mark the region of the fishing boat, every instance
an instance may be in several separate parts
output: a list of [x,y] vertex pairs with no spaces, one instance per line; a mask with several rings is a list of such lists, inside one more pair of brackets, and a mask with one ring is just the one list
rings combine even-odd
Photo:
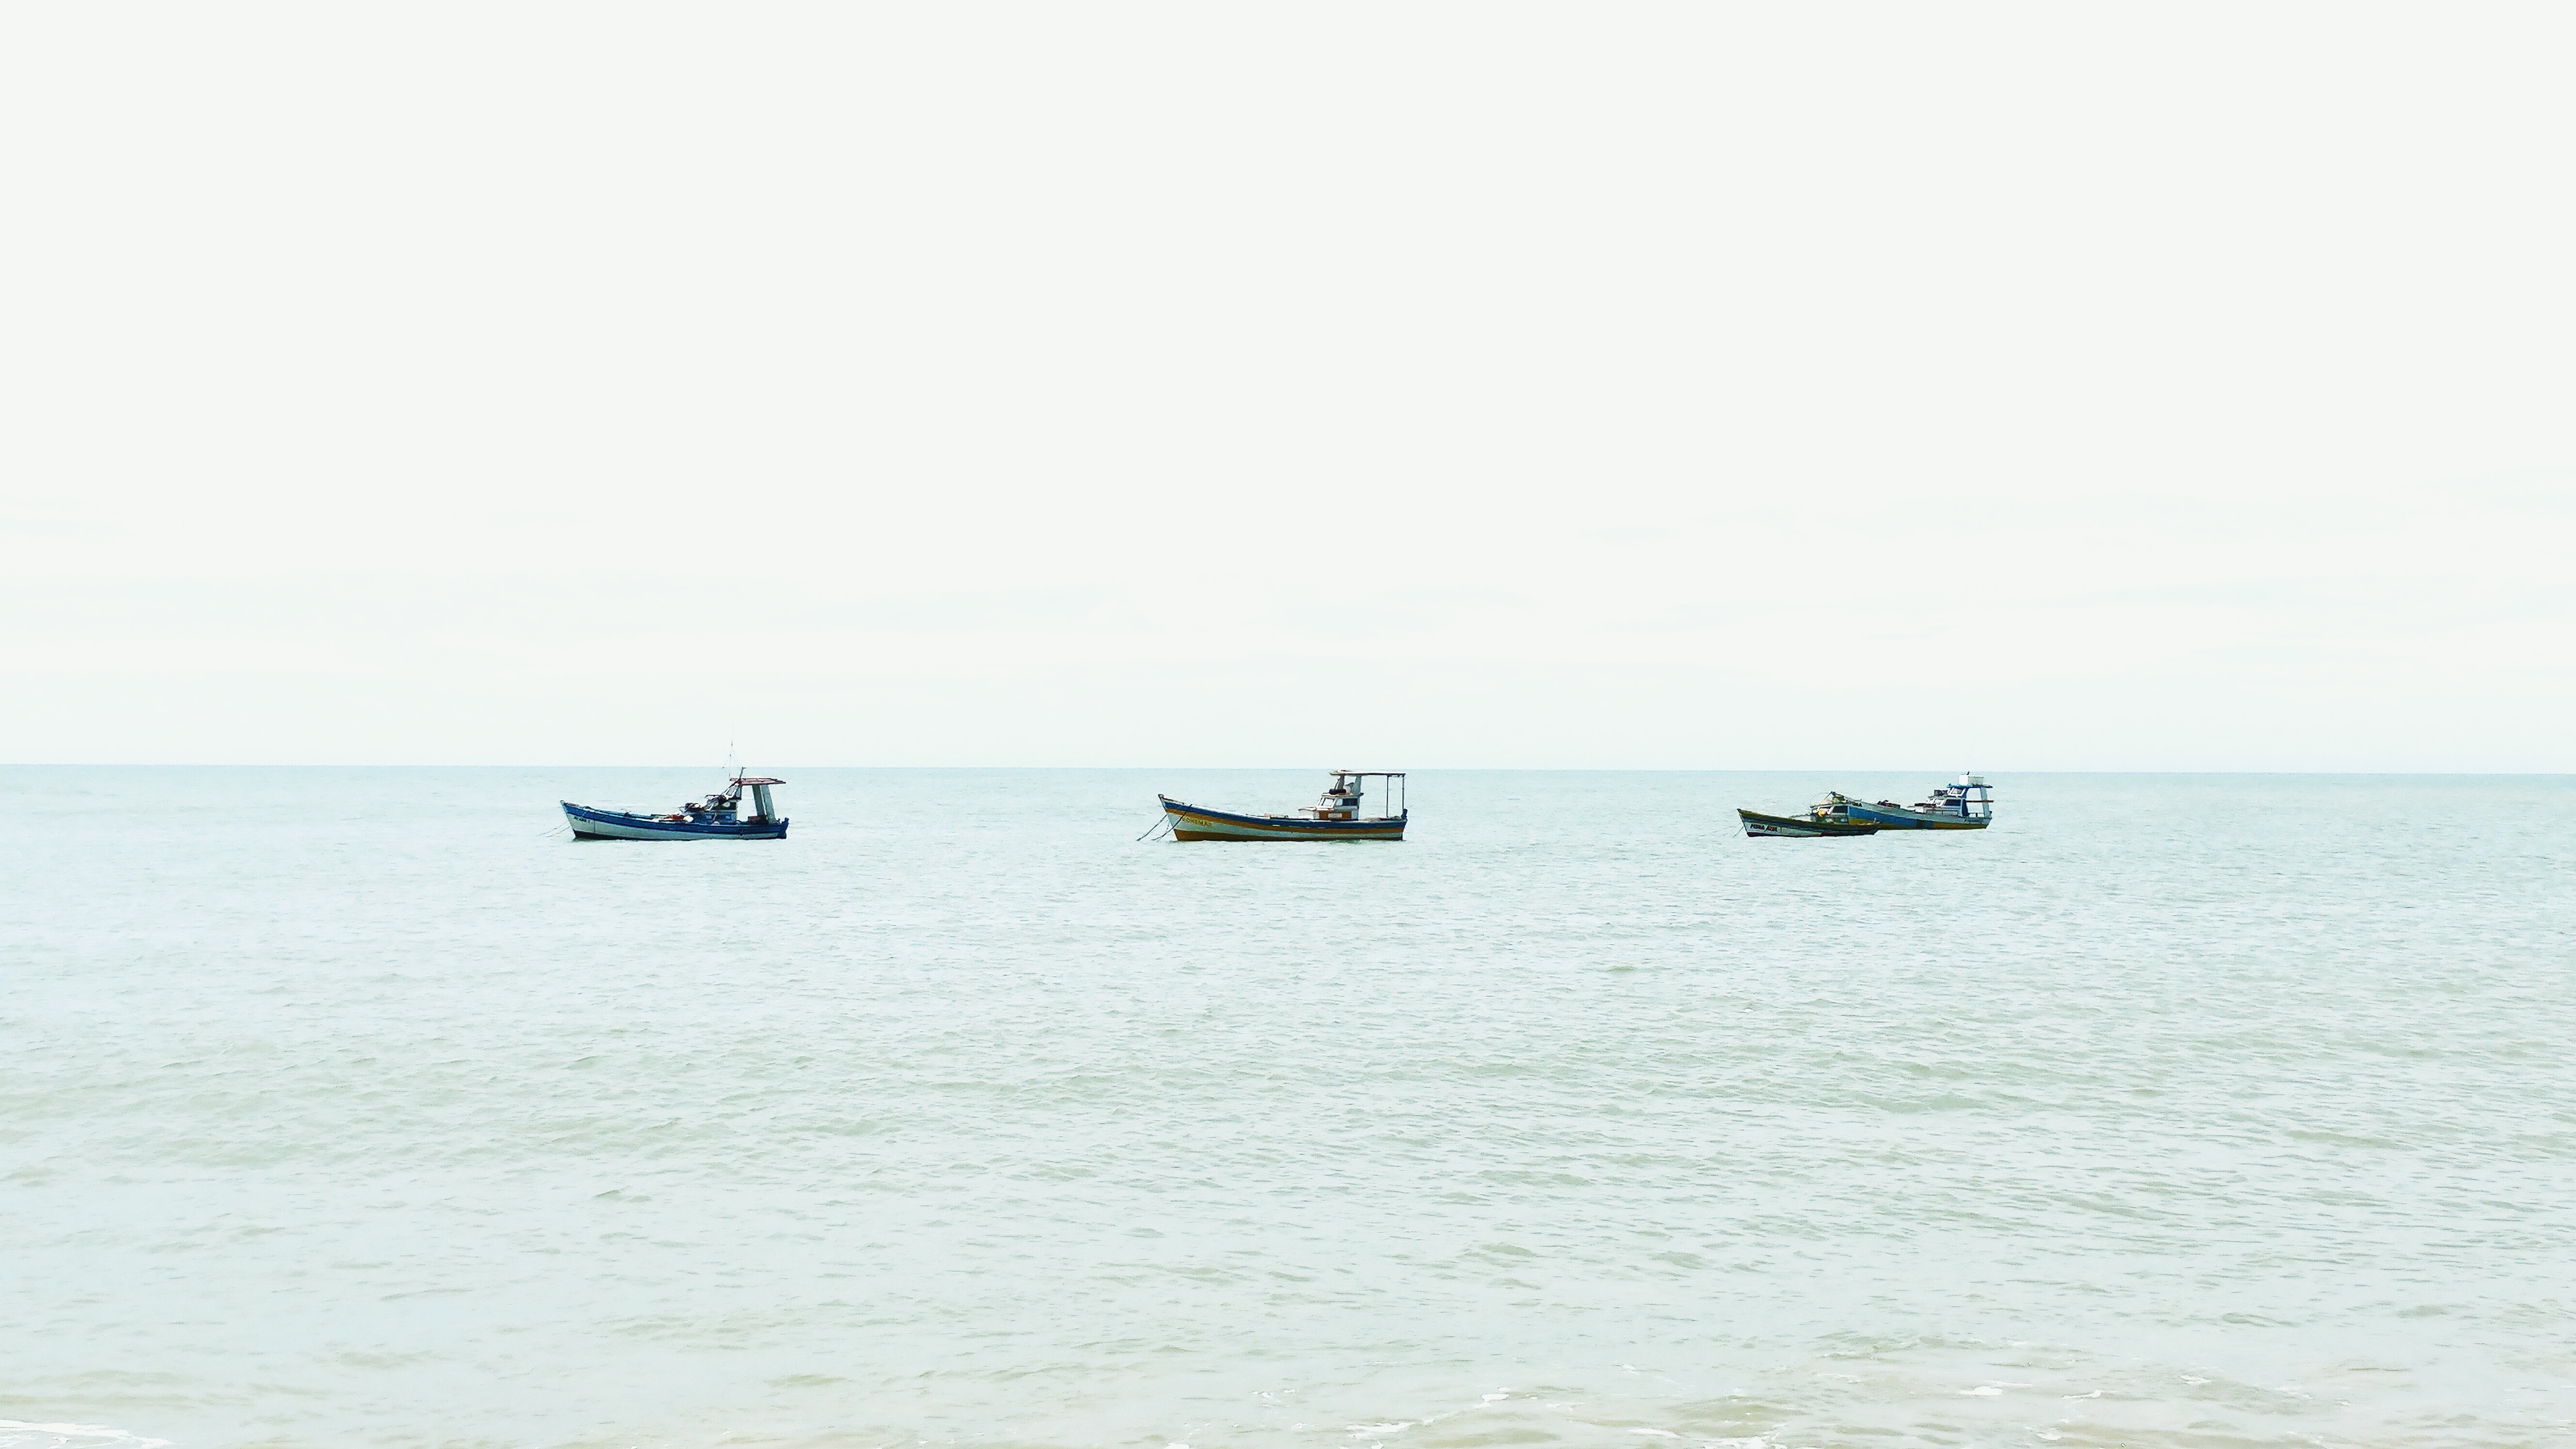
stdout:
[[[604,809],[560,801],[577,840],[649,840],[784,839],[790,822],[775,814],[770,790],[783,780],[737,774],[728,781],[726,788],[699,801],[685,802],[670,814],[652,814]],[[751,798],[748,814],[741,807],[746,790]]]
[[1747,835],[1756,838],[1797,838],[1863,836],[1875,834],[1880,826],[1851,820],[1847,815],[1834,815],[1822,804],[1803,816],[1780,816],[1739,808],[1738,813]]
[[[1285,840],[1318,841],[1401,840],[1409,815],[1405,773],[1337,770],[1317,805],[1289,814],[1254,815],[1215,810],[1188,804],[1158,794],[1172,838],[1178,841],[1227,840]],[[1387,782],[1384,792],[1398,797],[1397,813],[1375,817],[1361,816],[1365,779],[1380,778]]]
[[1862,802],[1833,791],[1818,807],[1831,806],[1850,819],[1869,822],[1883,829],[1974,830],[1987,828],[1992,818],[1992,791],[1982,776],[1963,773],[1954,784],[1938,785],[1927,799],[1908,807],[1893,801]]
[[1883,829],[1983,829],[1992,821],[1992,793],[1981,775],[1963,774],[1955,784],[1936,787],[1929,799],[1910,807],[1891,801],[1863,802],[1838,792],[1829,792],[1801,816],[1777,816],[1740,808],[1738,812],[1748,836],[1758,838],[1788,838],[1871,835]]

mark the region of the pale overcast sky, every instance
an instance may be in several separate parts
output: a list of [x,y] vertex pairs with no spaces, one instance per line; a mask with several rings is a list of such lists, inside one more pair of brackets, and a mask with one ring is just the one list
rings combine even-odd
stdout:
[[0,761],[642,763],[901,764],[2413,770],[2576,770],[2576,11],[2563,6],[943,6],[19,5],[0,44],[0,531]]

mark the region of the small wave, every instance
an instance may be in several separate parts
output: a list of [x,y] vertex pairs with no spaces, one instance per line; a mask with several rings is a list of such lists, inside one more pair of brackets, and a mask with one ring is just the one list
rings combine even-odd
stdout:
[[0,1449],[90,1449],[94,1446],[116,1445],[131,1449],[165,1449],[172,1441],[141,1436],[117,1428],[66,1423],[37,1423],[0,1419]]

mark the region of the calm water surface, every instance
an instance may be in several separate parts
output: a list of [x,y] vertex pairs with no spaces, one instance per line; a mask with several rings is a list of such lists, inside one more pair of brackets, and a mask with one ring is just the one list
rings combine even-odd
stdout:
[[715,787],[715,771],[13,769],[0,847],[0,1291],[0,1447],[949,1445],[1447,1449],[1480,1445],[2576,1445],[2576,783],[2566,778],[1998,777],[1999,826],[1983,834],[1757,843],[1735,833],[1732,806],[1794,807],[1829,785],[1913,799],[1937,776],[1426,773],[1414,777],[1415,838],[1399,846],[1140,844],[1156,789],[1222,806],[1305,804],[1316,773],[781,771],[794,833],[783,844],[568,844],[554,799],[665,805]]

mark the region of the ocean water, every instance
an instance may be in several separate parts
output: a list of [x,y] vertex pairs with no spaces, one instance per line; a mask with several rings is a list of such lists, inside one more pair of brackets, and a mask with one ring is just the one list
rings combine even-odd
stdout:
[[1222,806],[1305,804],[1315,772],[778,770],[794,831],[782,844],[570,844],[551,802],[667,803],[714,787],[715,771],[10,769],[0,847],[0,1446],[1078,1446],[1449,1449],[1453,1446],[2576,1445],[2576,782],[2567,778],[1999,776],[1993,831],[1801,842],[1744,840],[1732,806],[1794,807],[1829,785],[1914,799],[1937,775],[1420,773],[1403,845],[1142,844],[1156,789]]

